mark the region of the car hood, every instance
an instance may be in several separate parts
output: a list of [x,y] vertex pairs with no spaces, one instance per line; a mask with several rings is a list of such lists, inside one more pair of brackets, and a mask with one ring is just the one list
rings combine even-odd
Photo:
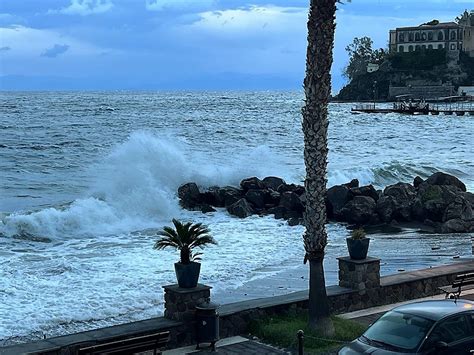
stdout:
[[402,354],[404,353],[390,351],[390,350],[379,348],[366,344],[358,340],[355,340],[349,344],[341,349],[338,354],[341,355],[350,355],[363,354],[384,355]]

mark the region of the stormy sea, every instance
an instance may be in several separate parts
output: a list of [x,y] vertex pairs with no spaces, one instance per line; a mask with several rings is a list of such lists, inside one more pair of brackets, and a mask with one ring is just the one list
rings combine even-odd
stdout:
[[[4,92],[0,94],[0,323],[0,346],[159,316],[163,310],[162,285],[175,282],[173,266],[179,255],[171,250],[157,252],[152,248],[158,230],[175,218],[206,223],[219,245],[205,248],[202,263],[201,282],[211,285],[215,300],[232,299],[229,294],[249,282],[301,267],[303,258],[302,226],[291,227],[271,216],[240,219],[231,216],[223,209],[207,214],[180,209],[176,191],[181,184],[192,181],[203,187],[237,185],[245,177],[280,176],[290,183],[301,183],[305,176],[301,122],[302,92],[119,92]],[[373,184],[377,189],[400,181],[412,182],[416,174],[424,178],[439,170],[455,175],[466,184],[468,191],[474,191],[474,152],[473,143],[474,121],[472,116],[407,116],[395,114],[350,114],[351,104],[330,104],[329,156],[328,175],[329,186],[344,183],[356,178],[363,184]],[[381,269],[383,275],[453,262],[453,258],[472,257],[470,234],[425,234],[407,229],[397,233],[378,232],[371,234],[370,255],[382,258]],[[337,257],[347,255],[345,239],[349,232],[343,224],[328,224],[329,241],[325,263],[327,284],[337,284]],[[274,295],[290,290],[275,286]]]

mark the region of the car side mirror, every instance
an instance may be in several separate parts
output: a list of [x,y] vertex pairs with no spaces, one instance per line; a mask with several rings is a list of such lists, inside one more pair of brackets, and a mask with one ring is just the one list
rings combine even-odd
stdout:
[[449,346],[446,342],[442,341],[438,341],[434,344],[434,348],[437,350],[445,350],[449,348]]

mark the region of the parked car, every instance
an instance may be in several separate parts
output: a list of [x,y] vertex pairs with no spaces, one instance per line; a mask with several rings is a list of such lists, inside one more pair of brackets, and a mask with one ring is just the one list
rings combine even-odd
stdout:
[[466,354],[474,354],[474,302],[459,299],[457,300],[436,300],[416,302],[397,307],[386,313],[369,327],[363,335],[340,350],[338,355],[369,354]]

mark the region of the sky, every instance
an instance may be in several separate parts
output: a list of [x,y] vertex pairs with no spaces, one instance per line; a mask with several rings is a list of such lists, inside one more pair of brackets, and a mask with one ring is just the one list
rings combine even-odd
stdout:
[[[300,89],[304,78],[306,47],[306,28],[309,0],[40,0],[0,0],[0,90],[243,90]],[[433,19],[451,21],[466,9],[473,9],[472,0],[354,0],[338,6],[333,70],[333,91],[337,92],[345,83],[342,71],[348,60],[345,48],[355,37],[368,36],[373,39],[375,48],[387,47],[389,30],[396,27],[417,25]]]

